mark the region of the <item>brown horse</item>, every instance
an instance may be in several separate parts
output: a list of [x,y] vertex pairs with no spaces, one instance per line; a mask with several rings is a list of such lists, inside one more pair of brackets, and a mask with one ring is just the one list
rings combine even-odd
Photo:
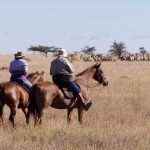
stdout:
[[[10,108],[10,114],[9,119],[12,123],[14,128],[15,125],[14,120],[14,118],[16,114],[17,108],[21,108],[24,113],[26,117],[26,121],[28,124],[28,117],[26,108],[28,107],[29,103],[29,94],[27,90],[26,90],[22,87],[12,82],[5,82],[0,85],[0,115],[2,122],[3,120],[3,108],[5,104]],[[40,73],[37,71],[38,72],[28,74],[27,77],[28,80],[33,84],[37,83],[38,82],[43,81],[43,76],[44,72]]]
[[[84,110],[78,100],[68,99],[65,98],[63,92],[59,89],[57,85],[54,84],[47,81],[43,81],[45,82],[41,82],[34,85],[31,90],[31,95],[29,107],[29,114],[31,113],[33,116],[35,121],[35,125],[37,124],[41,124],[43,114],[43,110],[49,106],[59,109],[68,109],[67,119],[69,123],[71,119],[71,113],[74,108],[77,108],[78,110],[78,119],[81,124],[82,122],[83,110]],[[87,90],[90,86],[89,85],[91,79],[98,81],[98,84],[103,84],[103,86],[107,86],[108,85],[108,81],[107,81],[105,76],[101,68],[100,67],[101,64],[97,63],[96,64],[88,68],[82,72],[76,75],[75,78],[76,82],[78,83],[81,88],[81,91],[84,97],[87,99]]]

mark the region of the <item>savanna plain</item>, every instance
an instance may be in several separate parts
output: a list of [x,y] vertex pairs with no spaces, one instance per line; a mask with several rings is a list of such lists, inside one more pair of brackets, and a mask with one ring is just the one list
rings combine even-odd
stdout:
[[[19,108],[15,118],[16,128],[12,127],[8,120],[9,114],[9,110],[7,106],[4,107],[4,122],[0,124],[0,150],[5,150],[9,149],[14,150],[149,150],[150,148],[150,62],[146,61],[132,62],[127,62],[116,61],[112,62],[102,62],[101,67],[103,70],[109,83],[108,87],[99,86],[89,89],[88,93],[89,97],[93,100],[93,104],[90,110],[84,113],[83,118],[83,123],[81,126],[78,122],[77,115],[77,110],[73,110],[71,125],[67,124],[67,110],[58,110],[50,107],[44,111],[43,121],[41,126],[34,127],[34,123],[32,117],[29,125],[27,126],[25,122],[25,118],[23,112]],[[29,62],[29,72],[44,71],[44,80],[51,80],[49,73],[50,63],[52,59],[52,56],[45,57],[41,55],[28,55],[27,57],[31,59]],[[80,60],[76,60],[72,62],[75,69],[75,73],[79,73],[96,62],[84,62]],[[7,55],[5,56],[0,56],[0,68],[9,66],[10,61],[13,60],[13,55]],[[10,75],[7,69],[0,70],[0,83],[9,80]],[[92,81],[89,85],[95,85],[96,81]]]

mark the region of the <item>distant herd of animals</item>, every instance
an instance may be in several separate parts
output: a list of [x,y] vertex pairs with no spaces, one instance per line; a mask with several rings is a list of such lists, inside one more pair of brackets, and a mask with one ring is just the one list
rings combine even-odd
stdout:
[[125,53],[127,54],[123,54],[119,57],[113,56],[109,54],[96,54],[88,55],[86,54],[80,55],[80,59],[84,61],[114,61],[118,60],[125,61],[150,61],[150,54],[148,53],[134,53],[136,54],[130,53]]

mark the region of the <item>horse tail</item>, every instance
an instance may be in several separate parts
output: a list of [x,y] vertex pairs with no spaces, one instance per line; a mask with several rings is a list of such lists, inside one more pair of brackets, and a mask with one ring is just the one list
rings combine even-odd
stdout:
[[1,101],[0,99],[0,117],[2,120],[3,122],[3,107],[4,105]]
[[36,84],[32,86],[30,94],[30,101],[29,106],[29,110],[31,114],[31,116],[32,114],[35,119],[37,112],[36,96],[36,91],[37,85]]
[[3,97],[2,93],[3,89],[3,84],[0,84],[0,117],[2,120],[3,122],[3,109],[4,105],[2,99],[2,95]]

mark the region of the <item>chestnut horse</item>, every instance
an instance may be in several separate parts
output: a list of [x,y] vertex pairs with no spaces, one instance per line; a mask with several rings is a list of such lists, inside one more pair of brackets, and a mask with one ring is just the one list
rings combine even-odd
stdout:
[[[43,114],[43,110],[49,106],[50,106],[57,109],[68,109],[67,119],[69,123],[71,119],[71,113],[74,108],[77,108],[78,110],[78,119],[81,124],[82,122],[83,110],[84,110],[78,100],[68,99],[65,98],[63,92],[59,89],[57,85],[54,84],[47,81],[43,81],[45,82],[41,82],[34,85],[31,90],[31,95],[29,107],[29,114],[31,113],[33,116],[35,121],[35,125],[37,124],[41,124]],[[91,79],[93,79],[97,81],[98,82],[97,86],[99,84],[103,84],[103,86],[107,86],[108,85],[108,81],[107,81],[105,76],[101,68],[100,67],[101,64],[100,63],[96,63],[96,64],[88,68],[82,72],[76,75],[75,78],[76,82],[77,82],[81,89],[81,92],[85,98],[86,100],[87,98],[87,90],[90,86],[89,85]]]
[[[29,104],[29,94],[27,90],[26,90],[22,87],[12,82],[5,82],[0,84],[0,117],[3,122],[3,108],[5,104],[10,108],[10,114],[9,119],[13,125],[13,127],[15,126],[14,119],[14,118],[16,114],[17,108],[21,108],[24,113],[26,118],[26,122],[28,123],[28,119],[26,107],[27,108]],[[43,81],[43,76],[44,72],[42,71],[40,74],[37,70],[37,72],[28,74],[27,77],[28,80],[33,84],[37,83],[38,82]]]

